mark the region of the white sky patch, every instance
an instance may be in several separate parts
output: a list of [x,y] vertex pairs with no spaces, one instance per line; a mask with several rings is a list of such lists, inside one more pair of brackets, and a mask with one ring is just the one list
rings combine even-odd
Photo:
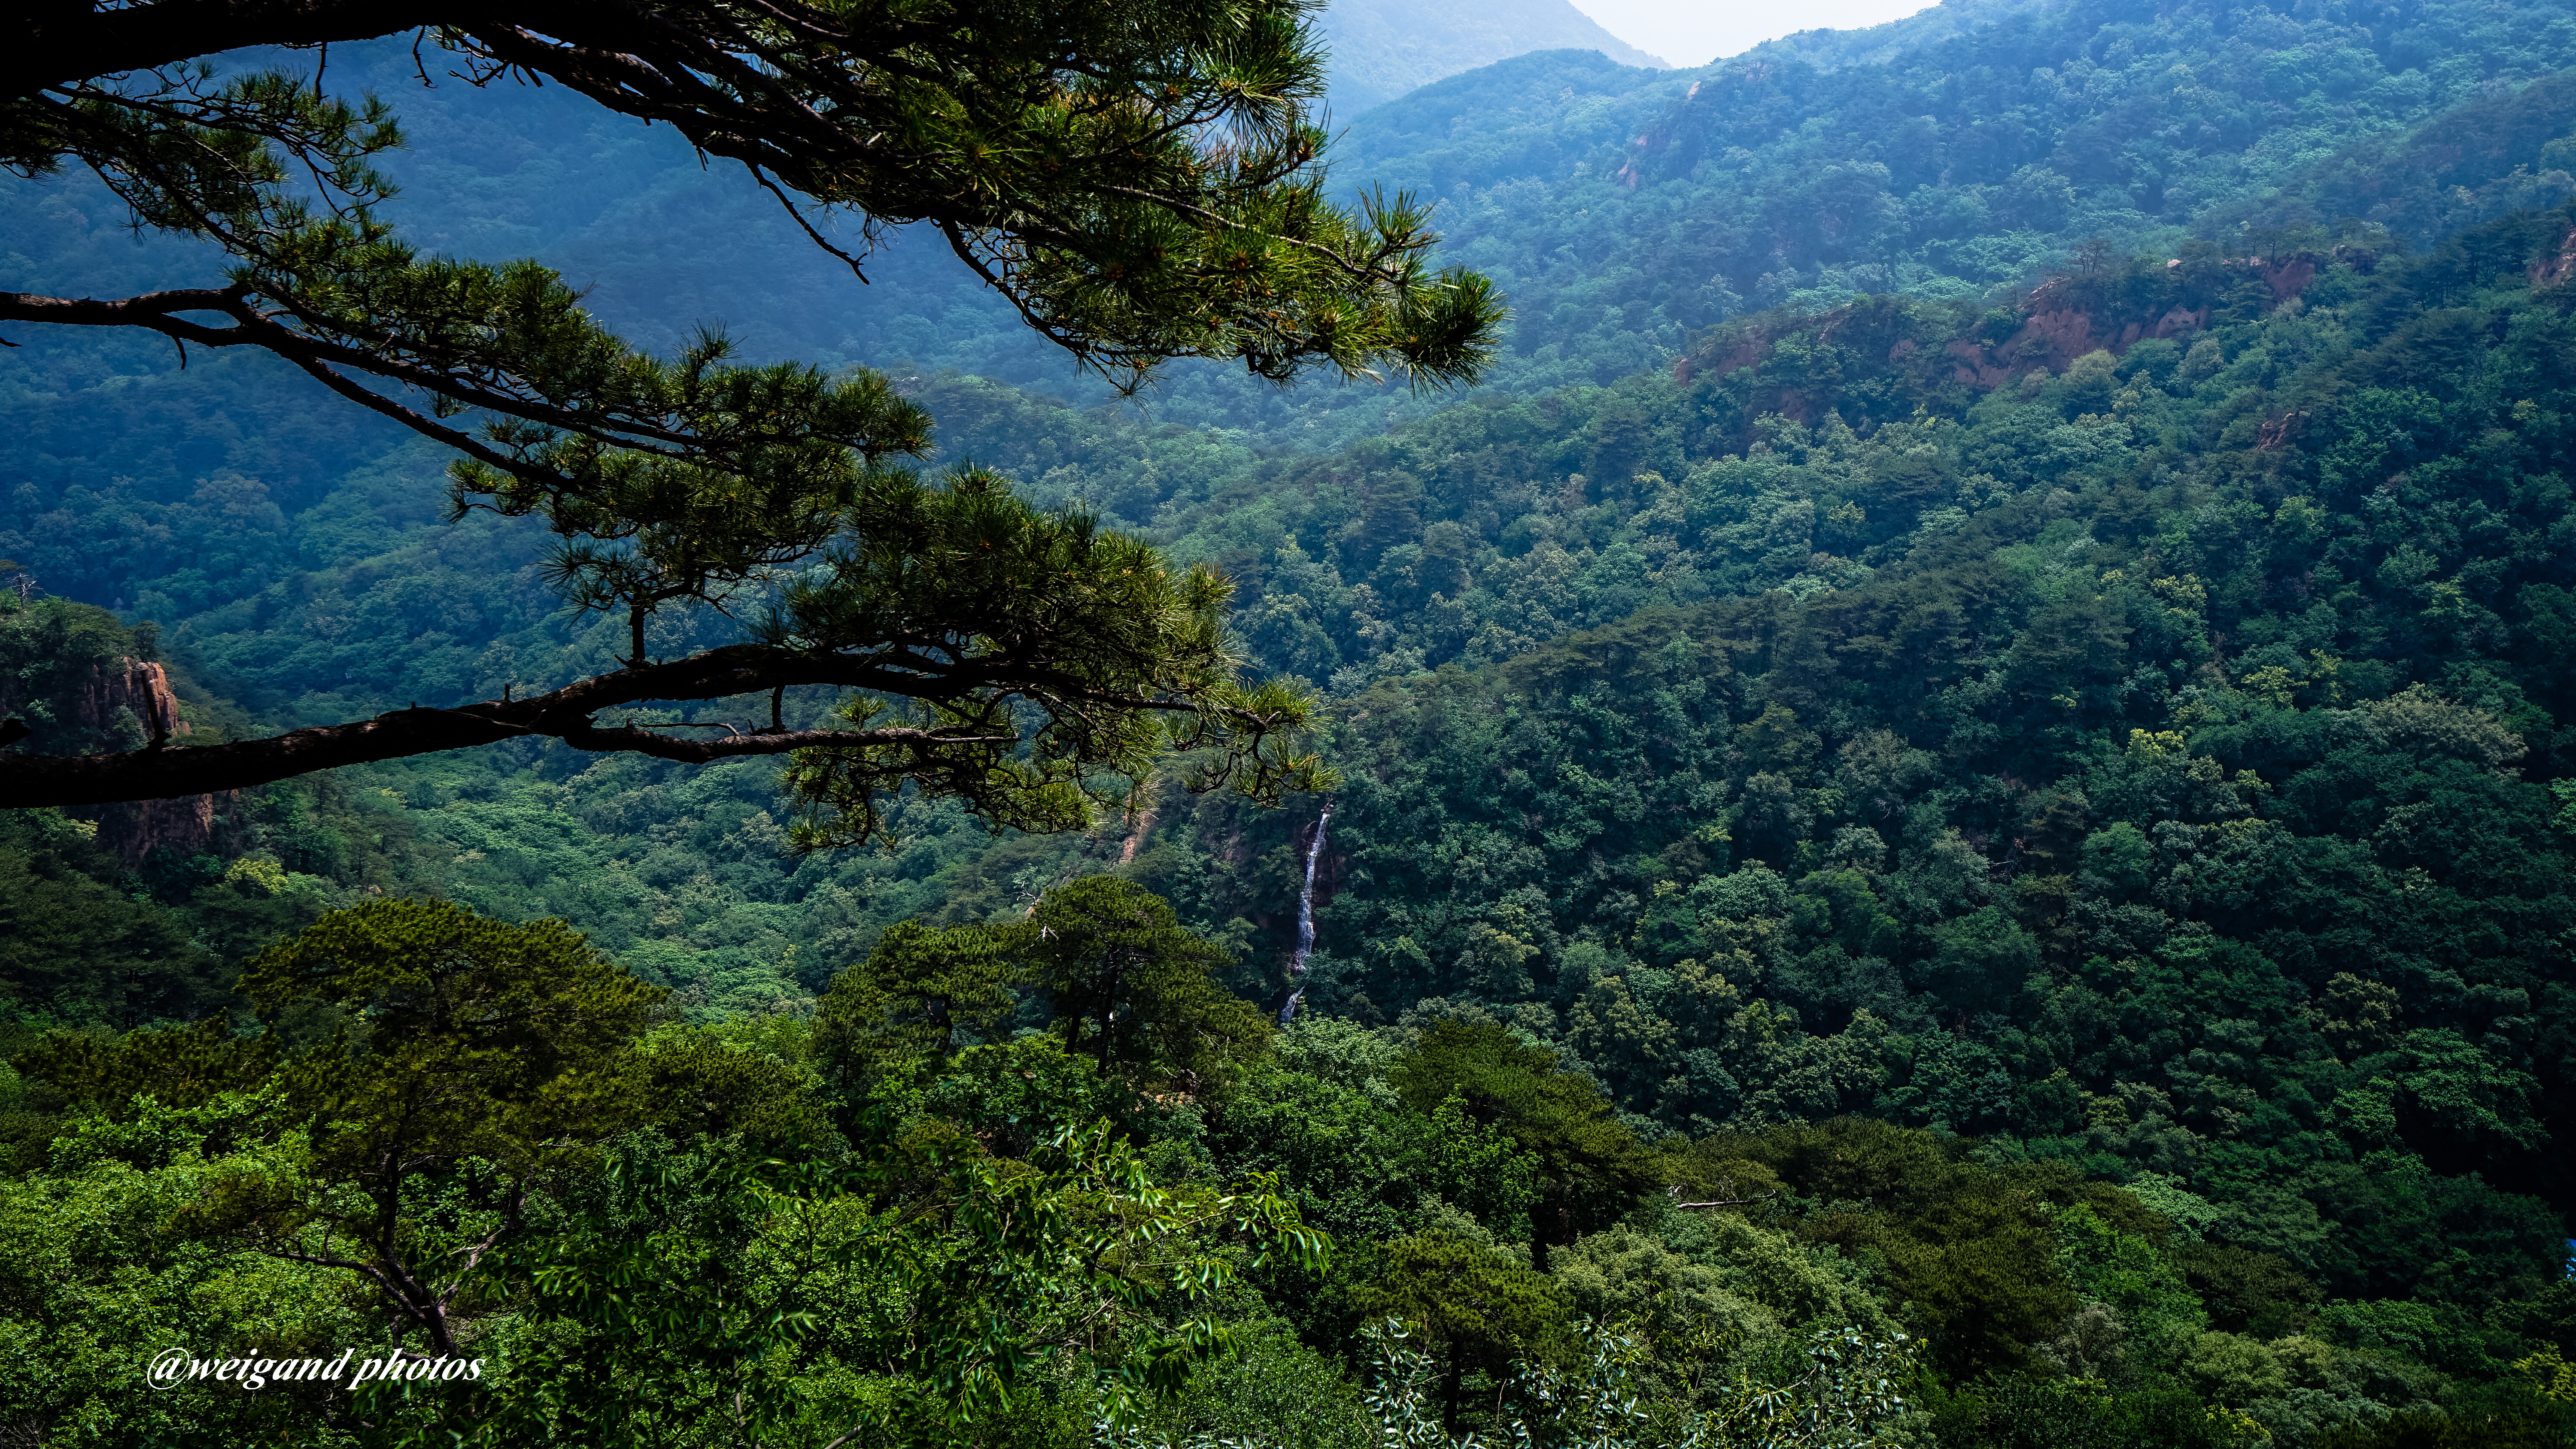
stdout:
[[1867,28],[1929,9],[1931,0],[1799,0],[1784,5],[1701,0],[1573,0],[1575,6],[1622,40],[1680,67],[1694,67],[1737,54],[1762,42],[1804,30]]

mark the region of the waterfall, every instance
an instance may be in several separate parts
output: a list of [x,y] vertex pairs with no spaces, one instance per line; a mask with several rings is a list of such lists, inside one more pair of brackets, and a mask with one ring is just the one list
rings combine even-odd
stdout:
[[1303,980],[1315,939],[1313,896],[1317,865],[1325,844],[1326,830],[1332,807],[1328,801],[1321,809],[1306,858],[1297,914],[1297,941],[1289,972],[1289,993],[1277,1016],[1280,1027],[1288,1026],[1302,998]]

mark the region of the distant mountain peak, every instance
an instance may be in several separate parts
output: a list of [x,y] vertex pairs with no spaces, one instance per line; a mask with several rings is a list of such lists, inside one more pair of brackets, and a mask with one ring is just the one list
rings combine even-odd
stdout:
[[1485,0],[1473,6],[1434,3],[1430,0],[1334,0],[1321,23],[1331,54],[1331,108],[1342,120],[1443,78],[1531,52],[1570,49],[1594,50],[1623,65],[1670,70],[1670,63],[1622,41],[1566,0]]

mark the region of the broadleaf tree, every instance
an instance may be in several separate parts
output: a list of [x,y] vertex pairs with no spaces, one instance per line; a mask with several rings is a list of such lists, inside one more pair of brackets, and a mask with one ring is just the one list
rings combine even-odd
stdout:
[[1108,874],[1079,877],[1051,891],[1032,909],[1025,925],[1035,984],[1046,994],[1068,1053],[1094,1055],[1102,1072],[1201,1092],[1223,1084],[1239,1062],[1264,1050],[1270,1027],[1250,1005],[1217,985],[1211,973],[1228,959],[1222,947],[1179,925],[1169,903],[1129,881]]
[[[85,167],[127,203],[137,225],[215,242],[229,262],[221,278],[108,300],[0,292],[0,324],[144,329],[197,348],[255,347],[285,359],[337,394],[452,448],[448,508],[540,517],[556,536],[550,571],[568,606],[622,615],[629,649],[623,667],[537,695],[423,708],[199,748],[56,755],[38,738],[0,767],[0,805],[84,804],[244,787],[328,767],[534,736],[688,762],[785,755],[812,846],[879,834],[874,801],[907,785],[1024,829],[1065,828],[1122,803],[1168,751],[1192,754],[1191,784],[1268,796],[1322,779],[1302,740],[1312,700],[1283,685],[1246,683],[1222,629],[1231,588],[1207,567],[1178,568],[1078,511],[1047,513],[971,468],[927,480],[905,464],[929,450],[931,421],[874,374],[741,364],[712,332],[667,359],[636,351],[581,310],[579,294],[543,265],[422,256],[381,212],[394,190],[377,164],[404,136],[387,104],[328,92],[328,45],[407,34],[446,52],[477,85],[518,73],[560,83],[619,113],[675,126],[704,155],[732,160],[855,271],[892,227],[921,223],[1080,363],[1132,389],[1174,357],[1229,359],[1280,383],[1315,370],[1436,387],[1474,381],[1489,356],[1502,308],[1486,278],[1431,266],[1427,210],[1400,196],[1346,209],[1324,199],[1321,57],[1303,0],[896,3],[571,3],[495,14],[470,7],[160,0],[45,7],[0,69],[0,163],[31,177]],[[648,620],[687,607],[741,617],[744,640],[675,659],[647,658]],[[768,720],[601,725],[601,710],[765,695]],[[848,692],[833,727],[789,729],[782,692],[819,685]],[[209,57],[259,47],[314,52],[314,63],[224,73]]]
[[[452,1312],[481,1258],[523,1231],[531,1189],[586,1159],[598,1144],[652,1120],[630,1050],[663,992],[625,973],[558,920],[506,926],[444,902],[386,898],[331,915],[255,957],[239,984],[267,1031],[238,1036],[225,1016],[112,1040],[55,1032],[17,1063],[95,1105],[131,1113],[141,1098],[193,1109],[229,1091],[272,1093],[273,1127],[297,1135],[300,1152],[217,1180],[197,1206],[202,1224],[282,1259],[350,1272],[373,1287],[393,1320],[443,1354],[453,1351]],[[281,1051],[288,1020],[331,1020],[332,1035],[306,1049]]]

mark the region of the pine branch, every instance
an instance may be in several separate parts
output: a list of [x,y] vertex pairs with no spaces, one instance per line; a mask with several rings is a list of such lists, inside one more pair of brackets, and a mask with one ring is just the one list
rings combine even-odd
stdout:
[[[755,645],[740,645],[593,677],[545,695],[443,708],[413,707],[350,723],[302,729],[264,739],[203,747],[90,756],[0,755],[0,808],[97,804],[127,800],[184,797],[254,786],[317,770],[477,746],[520,737],[551,737],[584,751],[640,753],[686,763],[787,754],[806,749],[894,748],[907,751],[926,769],[943,750],[1007,746],[1018,737],[967,728],[757,730],[709,740],[680,739],[629,723],[605,728],[591,721],[598,710],[653,701],[709,700],[787,687],[827,685],[933,700],[953,700],[997,688],[1038,686],[1037,671],[1003,671],[904,657],[904,667],[846,655],[813,655]],[[1188,710],[1186,702],[1120,698],[1124,708]]]
[[[0,321],[27,321],[66,325],[135,327],[211,348],[251,345],[279,356],[341,395],[487,465],[533,483],[550,484],[558,480],[553,470],[532,466],[415,410],[355,384],[332,364],[359,370],[388,380],[435,388],[451,395],[469,391],[448,374],[401,366],[381,354],[338,346],[279,324],[250,305],[248,291],[238,288],[168,289],[121,299],[73,299],[0,291]],[[483,406],[523,417],[534,411],[513,400],[488,395],[473,399]],[[174,314],[194,311],[216,312],[232,319],[233,327],[212,327]]]
[[254,46],[288,47],[381,37],[436,24],[443,6],[367,3],[356,0],[162,0],[152,4],[99,10],[85,3],[31,7],[11,45],[0,49],[0,97],[16,99],[53,85],[86,77],[157,68],[232,49]]
[[[1248,740],[1302,723],[1277,710],[1214,705],[1180,690],[1161,697],[1105,687],[1044,663],[971,658],[953,662],[894,648],[866,654],[804,652],[763,645],[733,645],[676,660],[626,667],[542,695],[448,708],[413,706],[362,721],[301,729],[269,738],[201,747],[83,756],[0,754],[0,808],[76,805],[191,796],[250,787],[309,772],[532,737],[553,738],[585,751],[637,753],[690,764],[818,751],[892,750],[905,758],[901,773],[944,778],[958,793],[975,796],[992,787],[978,783],[994,751],[1006,754],[1024,738],[1008,720],[1015,700],[1054,720],[1074,719],[1085,706],[1113,711],[1212,716]],[[602,727],[591,717],[601,710],[656,701],[708,700],[817,685],[904,697],[937,705],[965,721],[929,728],[907,726],[849,729],[727,728],[723,739],[681,739],[632,722]]]
[[[1293,0],[1231,0],[1032,12],[987,0],[945,0],[926,9],[879,0],[828,6],[773,0],[543,0],[498,12],[478,7],[358,6],[354,0],[143,0],[111,10],[64,4],[0,58],[0,130],[22,156],[79,158],[121,191],[144,224],[211,235],[246,259],[263,254],[233,223],[273,207],[288,158],[335,178],[357,223],[383,183],[363,160],[391,140],[350,115],[298,111],[274,86],[206,92],[184,61],[258,45],[301,47],[416,30],[461,58],[477,86],[514,71],[555,81],[621,114],[672,125],[703,155],[737,161],[784,202],[813,242],[855,266],[792,199],[855,215],[871,244],[891,225],[929,221],[1046,336],[1132,388],[1172,356],[1230,356],[1277,380],[1319,364],[1356,378],[1394,361],[1420,384],[1474,380],[1502,313],[1480,279],[1467,294],[1413,266],[1435,238],[1319,203],[1324,133],[1308,120],[1322,87],[1321,61]],[[306,315],[304,328],[364,348],[407,343]],[[1238,233],[1288,242],[1246,262],[1232,257]],[[1278,324],[1306,314],[1344,319],[1314,334]]]

